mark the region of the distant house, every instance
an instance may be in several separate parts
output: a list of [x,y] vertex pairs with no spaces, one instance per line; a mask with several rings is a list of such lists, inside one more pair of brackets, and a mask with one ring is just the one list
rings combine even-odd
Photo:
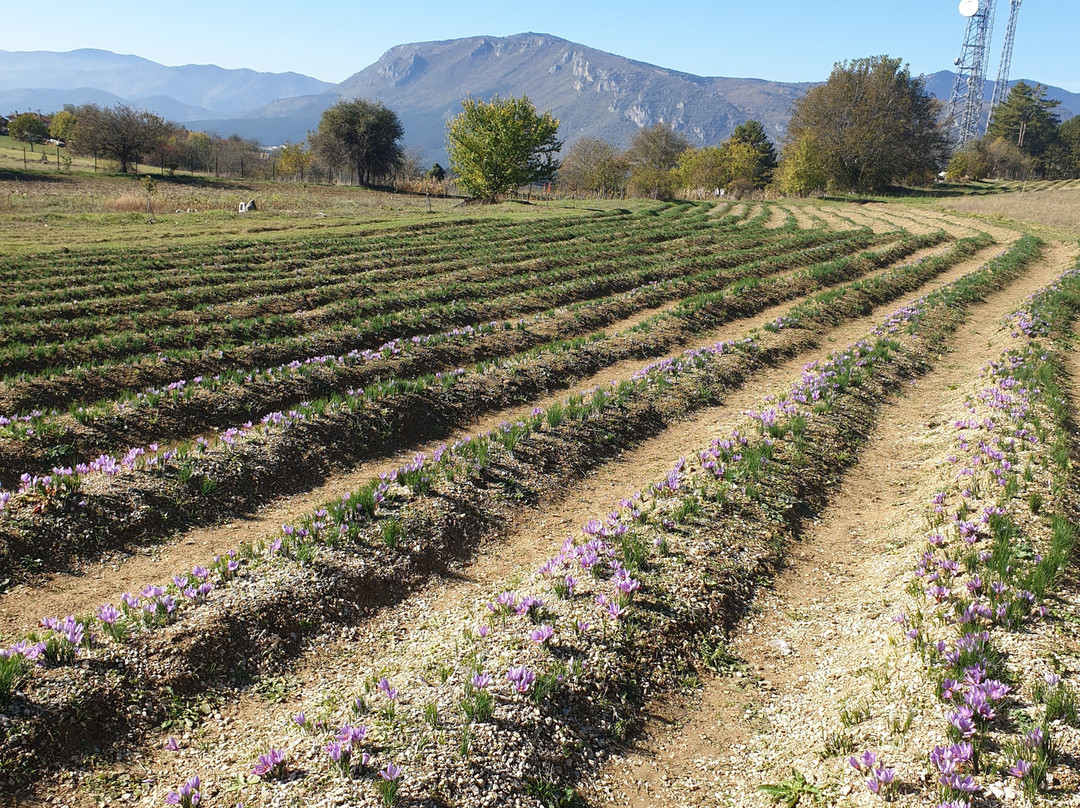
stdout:
[[[28,112],[33,116],[47,125],[51,125],[52,119],[50,116],[46,116],[38,112]],[[16,110],[6,117],[0,116],[0,120],[4,120],[5,131],[6,129],[7,123],[13,120],[21,114],[28,114],[26,113],[21,113]]]

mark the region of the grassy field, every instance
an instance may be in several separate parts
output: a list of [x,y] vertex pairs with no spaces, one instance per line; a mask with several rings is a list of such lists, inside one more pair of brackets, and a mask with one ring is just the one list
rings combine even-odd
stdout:
[[[286,239],[304,233],[330,233],[343,230],[451,219],[455,216],[482,217],[529,217],[553,215],[599,207],[594,203],[566,201],[551,205],[506,204],[489,207],[468,206],[467,211],[459,210],[462,200],[377,192],[355,187],[243,181],[180,176],[171,178],[154,176],[155,189],[150,198],[154,222],[147,213],[147,195],[142,178],[134,175],[62,174],[39,171],[6,170],[0,164],[0,253],[23,252],[82,244],[112,245],[199,241],[277,233]],[[238,204],[255,198],[257,212],[237,214]],[[616,207],[610,203],[599,203],[600,207]]]
[[[1079,511],[1075,321],[1080,310],[1080,264],[1070,210],[1076,184],[983,186],[894,201],[511,203],[486,207],[337,187],[170,178],[157,183],[151,224],[140,178],[22,171],[0,167],[0,793],[21,804],[197,804],[575,808],[684,808],[689,801],[763,808],[780,798],[864,808],[884,796],[905,808],[964,799],[975,790],[1066,808],[1080,788],[1080,589],[1071,570]],[[260,210],[238,215],[235,205],[254,196]]]
[[1000,195],[968,196],[954,199],[941,204],[942,209],[954,210],[992,218],[1002,222],[1010,220],[1037,226],[1048,235],[1069,239],[1080,239],[1080,180],[1049,183],[1012,183],[1008,184],[1009,193]]

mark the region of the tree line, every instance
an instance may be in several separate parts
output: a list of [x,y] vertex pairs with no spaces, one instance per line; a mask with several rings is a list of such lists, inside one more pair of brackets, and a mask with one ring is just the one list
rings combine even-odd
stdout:
[[[450,174],[461,192],[487,202],[532,183],[553,183],[558,192],[612,197],[624,195],[657,198],[747,193],[767,189],[774,193],[802,195],[819,192],[882,192],[894,185],[926,185],[934,182],[943,167],[952,180],[1019,177],[1068,178],[1080,176],[1080,116],[1061,123],[1044,87],[1018,82],[994,112],[985,137],[952,153],[939,103],[899,59],[877,56],[836,63],[828,79],[795,102],[785,137],[777,149],[758,120],[745,120],[721,144],[697,147],[663,121],[637,131],[626,149],[589,136],[576,141],[560,160],[559,121],[548,112],[539,113],[528,98],[464,99],[461,113],[447,124],[446,137]],[[34,144],[48,135],[66,142],[75,153],[114,161],[123,173],[142,163],[166,169],[250,177],[287,177],[305,181],[354,181],[368,186],[395,185],[407,180],[429,189],[440,189],[448,172],[437,164],[424,174],[418,155],[403,148],[404,128],[396,113],[378,101],[344,100],[327,109],[305,143],[287,143],[271,156],[254,141],[190,131],[155,114],[124,105],[107,108],[92,104],[64,107],[46,129],[39,116],[23,115],[10,122],[11,135]]]

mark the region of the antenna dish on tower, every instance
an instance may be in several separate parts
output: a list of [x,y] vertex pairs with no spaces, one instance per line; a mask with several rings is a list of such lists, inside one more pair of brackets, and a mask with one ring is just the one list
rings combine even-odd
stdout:
[[979,10],[979,0],[960,0],[959,7],[959,13],[965,17],[973,17]]

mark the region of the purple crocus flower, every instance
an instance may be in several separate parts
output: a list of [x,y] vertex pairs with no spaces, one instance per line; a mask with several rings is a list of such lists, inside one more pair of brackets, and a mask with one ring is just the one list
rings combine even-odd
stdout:
[[199,790],[201,783],[200,778],[196,775],[188,780],[176,790],[169,792],[164,801],[168,804],[180,806],[180,808],[192,808],[201,802],[201,794]]
[[876,761],[876,756],[874,752],[866,749],[860,757],[853,756],[849,757],[849,764],[855,769],[861,772],[867,772],[872,769]]
[[1032,769],[1032,763],[1022,759],[1017,759],[1006,771],[1006,773],[1018,779],[1022,779],[1028,775]]
[[964,775],[957,773],[949,775],[942,775],[940,781],[943,785],[953,790],[968,793],[972,793],[981,790],[971,775]]
[[112,603],[107,603],[98,608],[97,615],[103,624],[111,625],[120,618],[121,614]]
[[511,667],[506,674],[507,679],[511,682],[519,693],[524,693],[528,691],[535,679],[535,674],[523,665],[518,667]]
[[392,762],[389,762],[384,768],[379,771],[379,776],[389,782],[397,781],[401,776],[403,772],[402,767],[398,766]]
[[958,730],[963,738],[968,739],[974,735],[975,731],[975,727],[971,708],[965,705],[960,707],[948,716],[949,723]]
[[64,620],[63,629],[63,633],[65,640],[73,646],[77,646],[83,643],[84,635],[84,625],[75,621],[73,616],[70,616]]
[[271,748],[268,753],[259,756],[258,761],[251,771],[253,775],[265,777],[270,776],[274,776],[279,773],[284,762],[284,751]]
[[550,625],[544,624],[530,633],[530,637],[532,641],[538,644],[545,644],[554,634],[554,630]]
[[478,690],[484,690],[492,684],[492,677],[486,673],[476,672],[471,679],[471,683],[474,688]]
[[874,769],[871,775],[866,782],[868,789],[873,793],[881,795],[885,795],[890,790],[895,779],[895,773],[893,769],[882,767]]
[[396,688],[391,685],[386,677],[382,677],[378,684],[378,688],[390,702],[396,700],[398,692]]
[[366,726],[344,724],[337,733],[336,738],[341,741],[350,743],[360,743],[366,738]]
[[180,750],[180,746],[174,736],[170,736],[168,740],[164,745],[164,749],[175,752]]

